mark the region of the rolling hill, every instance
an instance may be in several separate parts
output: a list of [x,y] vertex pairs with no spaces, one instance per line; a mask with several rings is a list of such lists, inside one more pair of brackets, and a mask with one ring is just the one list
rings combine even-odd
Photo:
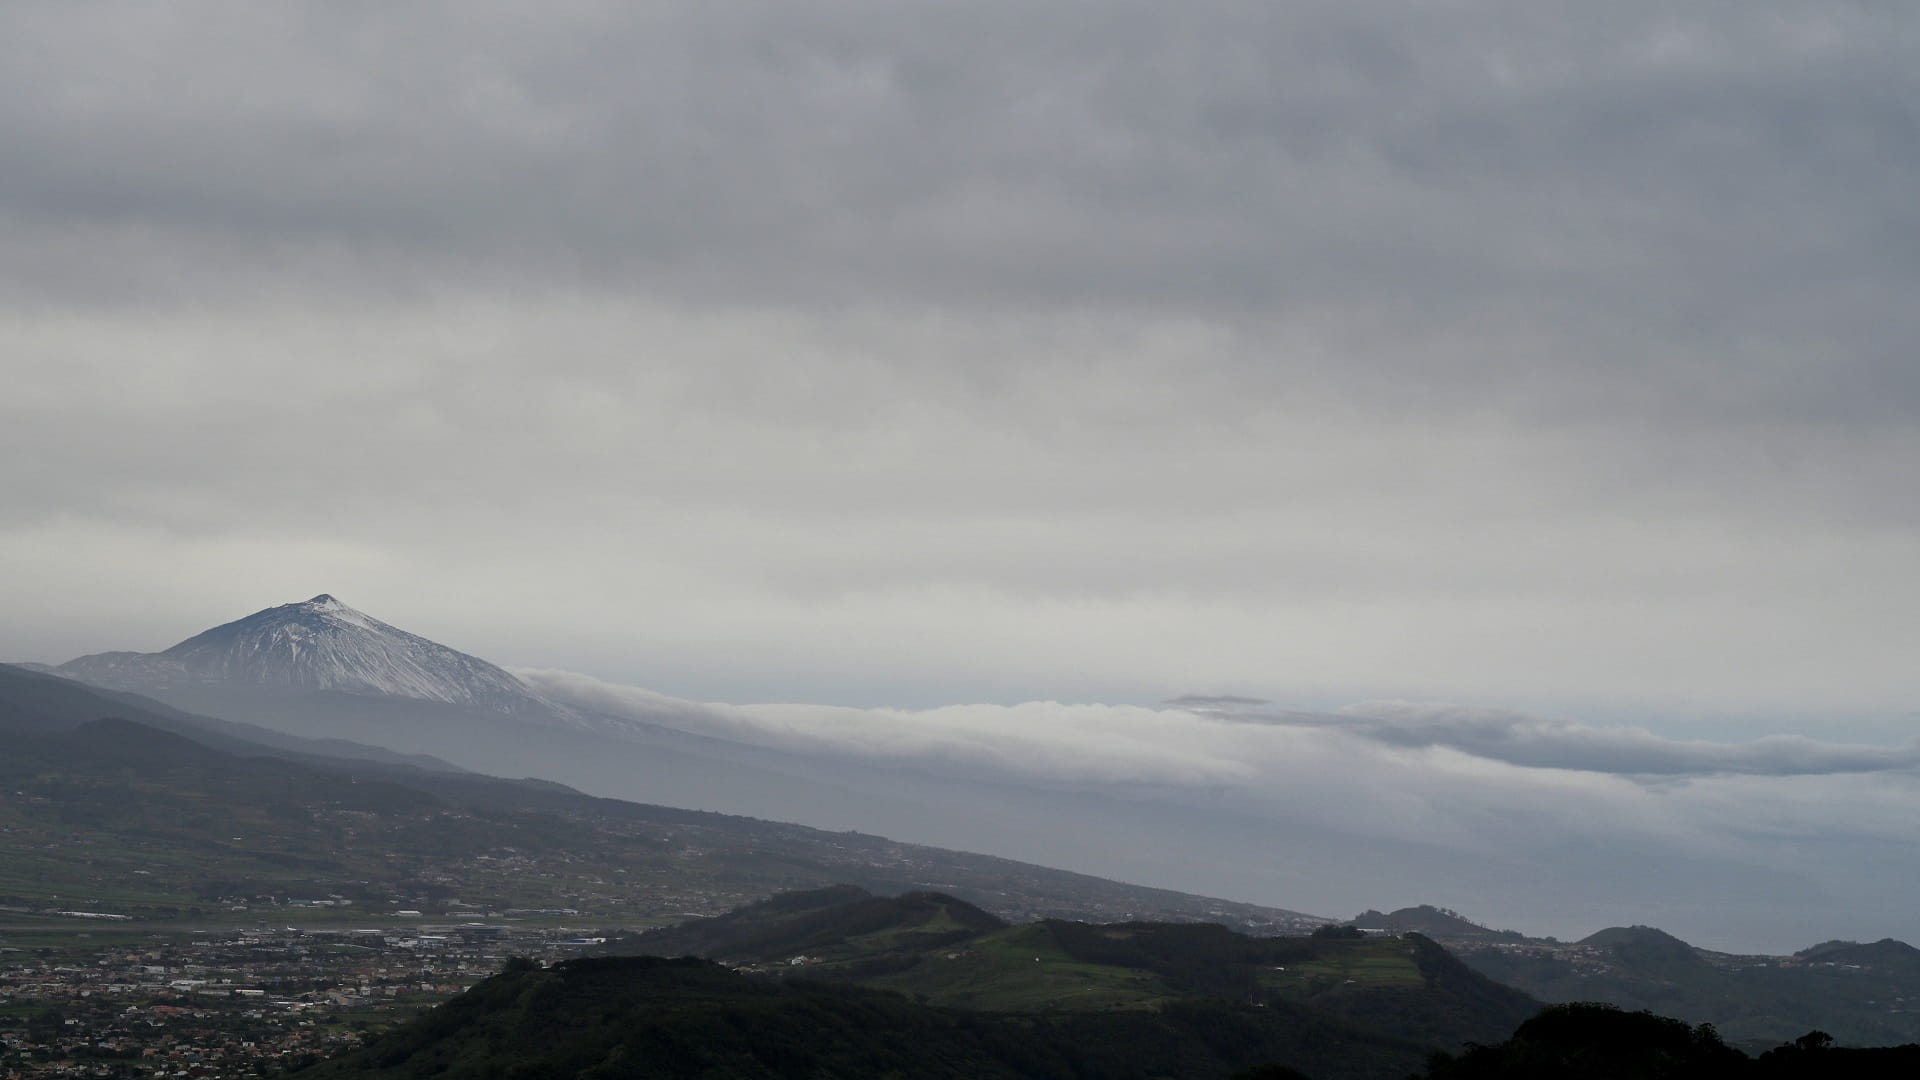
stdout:
[[1251,937],[1215,924],[1175,924],[1135,921],[1107,924],[1051,919],[1011,926],[962,900],[931,892],[883,898],[845,887],[779,896],[723,916],[625,938],[608,947],[623,954],[696,955],[769,976],[794,975],[893,990],[925,1003],[993,1012],[1155,1010],[1186,1000],[1221,1000],[1259,1007],[1298,1006],[1422,1045],[1444,1047],[1499,1040],[1539,1007],[1539,1002],[1475,973],[1427,938],[1321,933],[1308,937]]
[[302,1078],[435,1076],[450,1080],[512,1077],[594,1080],[661,1077],[798,1078],[906,1077],[963,1080],[1082,1080],[1123,1076],[1216,1080],[1271,1062],[1290,1062],[1319,1080],[1397,1080],[1420,1065],[1422,1048],[1374,1035],[1297,1006],[1262,1008],[1217,1002],[1182,1003],[1152,1012],[977,1013],[919,1004],[897,994],[831,983],[757,978],[694,958],[610,957],[569,961],[547,969],[517,965],[431,1012],[377,1038],[363,1049],[291,1074]]
[[1391,913],[1367,912],[1360,918],[1369,925],[1423,925],[1474,970],[1550,1003],[1605,1002],[1630,1010],[1647,1010],[1694,1024],[1711,1023],[1730,1043],[1756,1053],[1818,1028],[1851,1046],[1886,1046],[1920,1041],[1920,951],[1891,938],[1868,944],[1832,940],[1788,956],[1727,954],[1698,948],[1660,929],[1646,926],[1609,927],[1576,942],[1526,938],[1508,931],[1491,931],[1456,916],[1435,918],[1436,908],[1411,908]]

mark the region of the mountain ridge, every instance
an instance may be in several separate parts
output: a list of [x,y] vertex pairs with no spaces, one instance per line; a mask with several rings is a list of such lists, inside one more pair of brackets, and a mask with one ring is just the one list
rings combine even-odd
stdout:
[[1492,929],[1475,922],[1458,913],[1445,908],[1422,904],[1386,912],[1371,908],[1355,916],[1352,922],[1359,927],[1397,932],[1415,932],[1440,940],[1479,940],[1526,941],[1525,936],[1516,931]]
[[1262,1007],[1215,1001],[1178,1002],[1159,1010],[982,1013],[927,1005],[887,992],[815,981],[760,979],[695,958],[592,957],[549,966],[516,964],[431,1012],[372,1038],[364,1048],[289,1074],[301,1077],[440,1077],[444,1080],[477,1080],[505,1075],[536,1077],[921,1077],[957,1080],[1097,1080],[1101,1078],[1181,1076],[1201,1080],[1227,1080],[1234,1076],[1300,1077],[1302,1073],[1270,1064],[1287,1060],[1326,1080],[1396,1080],[1416,1070],[1427,1048],[1358,1027],[1289,1002]]
[[[1817,1027],[1843,1043],[1861,1046],[1920,1042],[1920,1019],[1906,1004],[1920,999],[1920,950],[1890,937],[1869,943],[1832,940],[1787,955],[1734,954],[1699,948],[1662,929],[1646,925],[1610,926],[1576,941],[1494,935],[1464,919],[1457,928],[1435,927],[1435,936],[1478,972],[1551,1003],[1606,1002],[1624,1009],[1645,1009],[1692,1023],[1711,1023],[1733,1044],[1755,1053]],[[1403,909],[1398,915],[1436,909]]]

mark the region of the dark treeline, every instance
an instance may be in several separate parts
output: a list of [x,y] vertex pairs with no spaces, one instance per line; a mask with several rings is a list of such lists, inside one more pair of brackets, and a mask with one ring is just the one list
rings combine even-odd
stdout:
[[547,968],[520,961],[453,1001],[377,1038],[367,1047],[303,1071],[304,1076],[539,1080],[667,1077],[776,1078],[952,1077],[1051,1080],[1176,1077],[1227,1080],[1680,1080],[1913,1077],[1920,1074],[1920,1045],[1869,1049],[1841,1048],[1818,1031],[1754,1058],[1726,1045],[1712,1028],[1594,1003],[1551,1006],[1525,1022],[1504,1042],[1423,1056],[1418,1048],[1302,1009],[1250,1008],[1217,999],[1179,1001],[1160,1009],[1014,1015],[934,1008],[894,994],[843,985],[752,978],[694,959],[598,958]]
[[1458,1054],[1436,1054],[1428,1063],[1426,1080],[1682,1080],[1765,1080],[1859,1078],[1872,1080],[1920,1077],[1920,1045],[1867,1048],[1838,1048],[1826,1034],[1816,1031],[1753,1058],[1725,1044],[1711,1025],[1693,1026],[1645,1011],[1631,1012],[1598,1002],[1552,1006],[1522,1025],[1509,1040],[1496,1045],[1471,1047]]

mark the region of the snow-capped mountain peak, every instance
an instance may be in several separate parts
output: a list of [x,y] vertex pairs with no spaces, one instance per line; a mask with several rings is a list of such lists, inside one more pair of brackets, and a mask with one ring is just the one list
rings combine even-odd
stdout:
[[547,707],[521,680],[495,665],[399,629],[355,609],[324,592],[308,600],[269,608],[211,629],[155,654],[109,653],[83,657],[61,666],[63,671],[89,681],[136,688],[159,681],[167,683],[217,682],[297,690],[327,690],[477,706],[509,714]]

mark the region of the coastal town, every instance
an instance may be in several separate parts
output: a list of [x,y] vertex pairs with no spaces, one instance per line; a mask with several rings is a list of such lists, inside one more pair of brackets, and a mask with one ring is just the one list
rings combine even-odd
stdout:
[[555,925],[548,920],[537,926],[479,922],[312,928],[259,926],[221,931],[0,933],[0,1078],[245,1077],[264,1074],[359,1044],[364,1035],[446,999],[500,969],[511,955],[551,962],[588,951],[603,940],[595,931]]

